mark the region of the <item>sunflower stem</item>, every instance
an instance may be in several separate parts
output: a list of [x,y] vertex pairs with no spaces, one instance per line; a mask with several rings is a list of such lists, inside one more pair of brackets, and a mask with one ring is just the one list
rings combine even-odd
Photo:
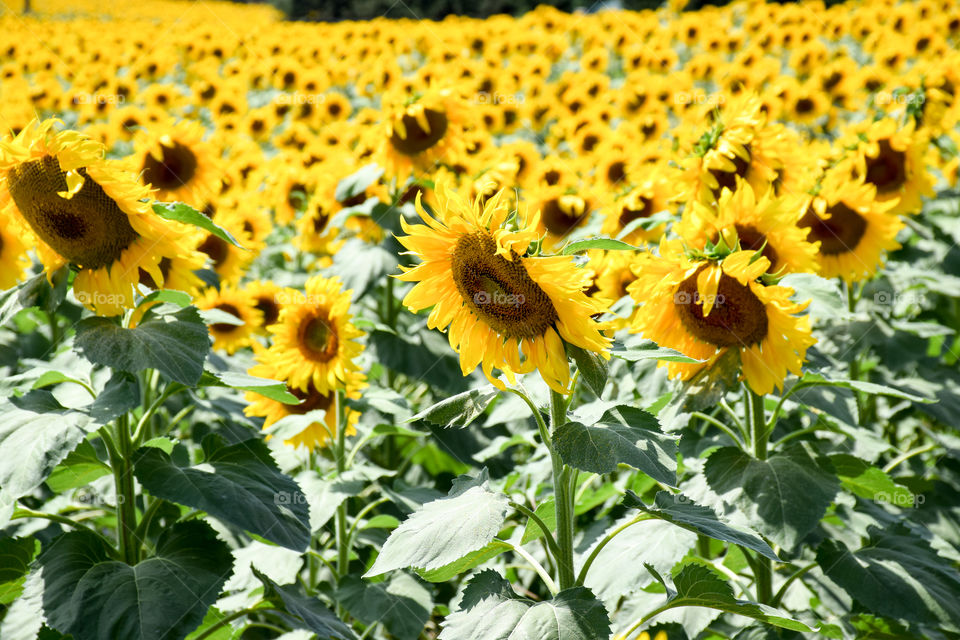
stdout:
[[[117,507],[117,522],[120,557],[129,565],[134,566],[139,560],[140,548],[136,541],[137,522],[135,502],[135,493],[132,468],[132,445],[128,413],[116,419],[114,438],[109,440],[108,448],[114,478]],[[108,439],[104,437],[104,442],[108,444]]]
[[[754,457],[761,461],[767,459],[767,446],[769,437],[775,425],[767,425],[764,408],[764,396],[758,394],[748,387],[746,397],[748,421],[751,431],[751,441]],[[764,605],[771,602],[773,597],[772,586],[772,561],[765,556],[757,554],[754,564],[755,578],[756,600]]]
[[[571,484],[571,469],[564,464],[552,445],[548,444],[552,460],[557,526],[557,546],[560,552],[557,560],[559,586],[561,591],[573,587],[576,579],[574,572],[573,551],[574,523],[574,513],[573,494]],[[551,390],[551,425],[553,432],[566,421],[567,402],[564,395]]]
[[[338,505],[336,513],[336,541],[337,551],[336,574],[338,581],[346,575],[348,568],[350,552],[347,524],[347,508],[346,499]],[[344,400],[342,391],[337,390],[334,400],[336,439],[335,459],[338,478],[346,471],[346,441],[344,413]],[[338,614],[342,618],[345,612],[342,606],[338,603]]]
[[[855,313],[858,297],[855,293],[853,283],[844,283],[847,296],[847,303],[849,314]],[[855,352],[852,357],[849,364],[849,378],[854,381],[860,380],[860,373],[859,352]],[[863,397],[859,391],[853,390],[857,407],[858,423],[864,425],[864,415],[865,409]]]

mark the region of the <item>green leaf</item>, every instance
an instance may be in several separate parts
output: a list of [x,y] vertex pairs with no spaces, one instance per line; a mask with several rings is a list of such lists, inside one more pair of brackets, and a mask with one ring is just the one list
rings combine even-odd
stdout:
[[208,386],[225,387],[254,392],[273,400],[283,403],[296,405],[300,403],[299,399],[288,391],[286,384],[280,381],[252,376],[241,372],[220,372],[204,371],[202,376],[197,386]]
[[[538,504],[534,512],[552,532],[556,530],[556,510],[555,499],[551,496]],[[544,534],[539,525],[530,518],[526,525],[520,542],[521,546],[541,538]]]
[[46,480],[47,486],[56,493],[61,493],[70,489],[85,486],[94,480],[98,478],[111,473],[110,467],[99,459],[96,451],[90,442],[86,440],[82,440],[77,448],[66,456],[64,460],[54,469]]
[[816,526],[839,489],[839,483],[825,459],[815,459],[803,443],[797,443],[764,460],[758,460],[735,447],[725,447],[712,452],[704,466],[704,472],[709,486],[728,503],[735,505],[745,514],[750,525],[784,548],[792,549]]
[[495,539],[479,550],[467,554],[461,558],[445,566],[432,570],[417,570],[418,575],[429,582],[438,583],[445,582],[503,553],[512,549],[511,545],[499,539]]
[[387,368],[423,382],[450,395],[462,392],[471,386],[462,374],[457,356],[450,348],[446,337],[434,331],[412,332],[412,335],[401,335],[383,330],[374,330],[369,335],[369,343],[379,363]]
[[645,505],[639,496],[628,490],[623,501],[624,505],[637,509],[682,528],[715,539],[739,545],[755,551],[773,560],[780,561],[777,556],[766,542],[753,533],[736,529],[721,521],[712,509],[697,504],[682,494],[672,494],[663,490],[656,494],[653,507]]
[[141,447],[134,455],[134,473],[142,485],[155,496],[204,511],[215,517],[245,529],[281,546],[300,551],[307,547],[310,533],[308,507],[298,486],[292,479],[280,472],[266,445],[259,438],[214,448],[220,438],[209,436],[203,443],[207,459],[202,467],[187,468],[178,466],[172,457],[159,448]]
[[557,428],[553,438],[554,447],[565,463],[580,470],[602,474],[613,472],[621,462],[641,470],[656,480],[671,486],[676,485],[676,438],[662,433],[656,418],[643,410],[626,405],[618,405],[607,410],[596,424],[588,426],[578,422],[569,422]]
[[454,427],[463,428],[467,426],[480,415],[499,393],[491,384],[479,389],[472,389],[445,399],[427,408],[408,419],[407,422],[423,420],[433,424],[447,428]]
[[456,480],[448,495],[423,505],[390,534],[374,564],[363,577],[376,576],[391,570],[409,567],[427,570],[439,569],[473,552],[483,548],[496,536],[505,520],[508,502],[507,497],[489,488],[487,473],[485,469],[475,478],[462,476]]
[[458,610],[446,618],[438,640],[517,640],[529,638],[539,640],[594,640],[610,637],[609,617],[602,603],[586,587],[575,587],[561,591],[553,599],[537,602],[523,598],[514,593],[509,583],[492,570],[486,570],[473,578],[465,590]]
[[154,302],[170,303],[182,308],[189,306],[192,302],[192,297],[185,292],[167,289],[153,291],[146,296],[139,302],[138,307]]
[[335,199],[341,204],[360,194],[364,193],[368,187],[376,182],[384,173],[384,169],[380,167],[375,163],[370,163],[362,167],[352,174],[340,180],[336,188],[335,195]]
[[185,203],[178,202],[174,203],[153,203],[153,211],[162,218],[188,224],[202,229],[209,232],[228,243],[239,248],[243,248],[229,232],[217,225],[208,217]]
[[161,534],[155,555],[133,566],[112,560],[103,539],[85,531],[66,533],[45,549],[38,559],[45,586],[43,601],[48,624],[60,632],[72,634],[75,640],[114,640],[118,638],[135,638],[139,640],[180,640],[201,623],[208,608],[216,599],[231,570],[232,558],[227,547],[207,524],[200,521],[175,523]]
[[586,350],[571,344],[567,343],[565,348],[575,361],[581,378],[598,398],[602,396],[607,380],[607,362],[600,354]]
[[254,574],[264,585],[264,598],[271,601],[280,606],[294,618],[293,623],[295,627],[312,631],[325,640],[333,639],[338,640],[352,640],[356,638],[355,634],[316,598],[303,595],[293,586],[280,586],[255,567],[251,567]]
[[91,362],[135,374],[147,369],[156,369],[172,380],[191,387],[199,381],[203,372],[203,364],[210,349],[210,340],[207,328],[195,308],[189,307],[167,315],[152,317],[133,329],[121,328],[112,318],[92,317],[79,321],[76,326],[76,345]]
[[568,243],[561,251],[561,255],[571,255],[593,249],[608,250],[620,250],[639,251],[639,248],[620,240],[598,237]]
[[25,580],[30,568],[30,564],[39,550],[40,544],[38,540],[31,538],[0,538],[0,605],[8,605],[21,594]]
[[803,623],[789,617],[786,613],[758,603],[735,599],[731,586],[711,570],[701,565],[687,563],[674,578],[674,589],[670,589],[659,575],[655,574],[662,582],[668,593],[668,601],[660,610],[686,606],[706,607],[753,618],[772,625],[804,633],[812,630]]
[[[227,618],[227,616],[215,607],[211,607],[207,612],[200,626],[188,635],[186,640],[193,640],[198,636]],[[243,628],[235,628],[226,623],[210,635],[206,636],[206,640],[239,640],[243,632]]]
[[898,506],[913,506],[915,499],[913,493],[905,487],[897,484],[883,471],[854,456],[847,454],[833,454],[829,458],[844,488],[861,497],[871,500],[885,502]]
[[960,574],[950,561],[934,552],[929,545],[904,525],[897,524],[884,530],[874,527],[869,529],[870,539],[863,548],[851,552],[843,542],[827,539],[817,549],[816,560],[828,577],[839,585],[870,611],[886,617],[893,617],[911,621],[960,625]]
[[340,276],[345,288],[353,291],[354,301],[362,296],[378,283],[383,282],[384,278],[396,271],[397,256],[378,245],[374,245],[357,238],[351,238],[346,240],[333,258],[334,262],[330,270],[331,274]]
[[611,355],[631,362],[652,359],[670,362],[687,363],[699,363],[703,361],[689,357],[676,350],[660,347],[655,343],[651,341],[645,341],[639,344],[627,346],[621,343],[615,342],[611,351]]
[[131,374],[124,372],[115,371],[95,400],[86,410],[96,423],[103,425],[112,421],[121,415],[140,405],[141,399],[140,386],[137,377]]
[[31,492],[42,484],[50,474],[85,437],[90,418],[86,414],[63,407],[48,390],[34,390],[19,398],[12,398],[0,404],[0,529],[4,526],[12,512],[14,500]]
[[340,581],[335,597],[347,610],[350,614],[367,626],[379,622],[396,640],[416,640],[421,634],[431,615],[433,604],[429,591],[408,574],[403,572],[397,572],[388,581],[372,584],[368,584],[358,576],[348,574]]
[[66,295],[67,283],[69,279],[69,265],[65,265],[51,276],[53,287],[48,280],[46,271],[39,273],[14,287],[0,292],[0,327],[6,326],[9,321],[21,311],[26,308],[41,307],[49,313],[56,310]]
[[932,403],[936,400],[914,395],[889,386],[857,380],[830,380],[818,373],[807,371],[803,376],[791,389],[814,386],[829,386],[854,390],[873,395],[888,396],[920,403]]

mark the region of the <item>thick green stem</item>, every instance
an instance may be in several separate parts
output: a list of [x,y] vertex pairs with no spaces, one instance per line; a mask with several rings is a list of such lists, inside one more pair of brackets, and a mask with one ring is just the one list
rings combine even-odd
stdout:
[[[338,580],[347,575],[350,553],[350,547],[347,520],[347,504],[345,499],[337,508],[335,519],[337,552],[336,573]],[[346,471],[346,423],[344,419],[345,409],[345,403],[342,391],[336,391],[334,410],[336,414],[336,438],[335,459],[338,478]],[[344,613],[342,607],[338,604],[339,615],[342,619]]]
[[[560,554],[556,561],[558,569],[558,580],[561,591],[575,586],[573,554],[574,516],[573,491],[571,485],[571,471],[563,462],[550,443],[550,452],[552,461],[557,525],[557,546]],[[551,426],[554,431],[566,421],[566,396],[551,390]]]
[[[855,352],[852,357],[849,364],[849,379],[856,381],[860,379],[860,370],[859,353]],[[853,283],[845,283],[848,310],[851,314],[855,313],[857,301],[857,297],[854,292],[854,287]],[[865,408],[863,395],[858,390],[853,391],[855,397],[858,414],[858,423],[863,425],[865,416]]]
[[116,492],[118,539],[121,558],[129,565],[134,565],[139,561],[140,549],[136,536],[137,524],[134,483],[132,464],[132,443],[129,426],[129,416],[125,413],[116,420],[116,431],[113,446],[109,448]]
[[[765,460],[767,456],[767,443],[775,425],[767,425],[764,409],[764,397],[755,393],[752,389],[747,389],[747,403],[753,453],[758,460]],[[772,586],[772,561],[768,558],[758,554],[754,562],[756,598],[758,602],[765,604],[771,603],[773,597]]]

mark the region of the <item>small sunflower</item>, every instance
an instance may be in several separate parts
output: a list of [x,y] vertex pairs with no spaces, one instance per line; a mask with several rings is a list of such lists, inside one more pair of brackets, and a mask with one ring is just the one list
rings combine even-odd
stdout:
[[809,198],[805,212],[797,224],[808,232],[807,240],[818,245],[820,268],[819,272],[824,278],[840,277],[849,282],[871,277],[878,270],[884,252],[898,248],[896,235],[904,225],[900,218],[889,212],[897,204],[897,200],[884,202],[878,199],[874,185],[849,180],[844,171],[835,171],[824,178],[817,196]]
[[769,260],[753,251],[736,251],[717,261],[687,257],[679,240],[663,240],[660,245],[660,255],[642,254],[633,267],[638,279],[627,289],[639,305],[632,318],[631,331],[704,362],[700,363],[667,363],[669,376],[688,379],[726,354],[731,352],[738,356],[743,377],[754,392],[762,395],[781,387],[788,372],[799,375],[808,348],[817,341],[811,337],[809,317],[796,315],[807,307],[789,300],[794,291],[787,287],[763,284],[759,279],[770,268]]
[[[323,410],[324,414],[322,422],[311,423],[303,431],[284,441],[286,445],[296,447],[303,446],[310,450],[327,446],[336,439],[337,424],[336,399],[337,389],[332,389],[322,392],[316,389],[310,380],[302,388],[288,385],[289,392],[302,401],[296,405],[285,404],[252,392],[246,392],[246,399],[250,403],[244,410],[245,415],[264,417],[263,429],[267,429],[279,420],[289,415],[302,415],[312,411]],[[365,386],[365,379],[362,373],[350,371],[345,386],[345,394],[347,398],[356,399],[360,397],[359,390]],[[277,370],[269,364],[260,363],[249,370],[250,375],[272,379],[282,379]],[[360,413],[345,408],[345,436],[357,435],[355,426],[359,420]]]
[[511,209],[504,205],[503,191],[489,198],[481,205],[479,196],[472,204],[444,185],[437,192],[442,219],[434,219],[424,209],[418,193],[416,208],[425,225],[410,225],[400,220],[406,235],[398,240],[423,261],[419,266],[405,269],[398,279],[417,283],[402,301],[413,313],[432,306],[427,327],[448,330],[450,344],[460,355],[461,370],[466,376],[480,364],[486,377],[497,386],[503,386],[493,375],[493,368],[501,369],[511,382],[514,374],[539,370],[546,383],[557,392],[568,393],[570,376],[564,341],[588,350],[605,354],[609,343],[591,316],[605,309],[583,293],[590,283],[592,271],[578,268],[569,256],[527,257],[527,249],[537,238],[538,214],[526,219],[518,214],[515,229],[505,226]]
[[132,177],[104,159],[104,147],[74,131],[53,131],[55,120],[34,121],[14,138],[0,140],[0,203],[36,235],[36,250],[49,275],[68,262],[80,268],[74,280],[74,293],[82,303],[99,315],[112,316],[134,306],[137,286],[147,275],[155,287],[169,287],[172,281],[189,285],[199,284],[199,279],[191,272],[202,267],[202,256],[188,248],[193,234],[182,226],[163,220],[152,211],[149,189],[138,184]]
[[253,305],[260,313],[260,325],[257,331],[266,334],[269,327],[278,321],[280,313],[282,296],[292,296],[293,289],[286,291],[278,285],[268,280],[258,280],[247,283],[243,289]]
[[250,346],[254,332],[263,322],[263,314],[257,307],[248,293],[231,285],[224,285],[218,290],[211,287],[193,302],[198,309],[216,309],[232,315],[241,320],[243,324],[233,324],[225,322],[219,322],[209,325],[209,331],[214,340],[213,349],[223,350],[231,354],[244,347]]
[[135,170],[140,172],[142,182],[154,188],[158,199],[165,201],[183,201],[198,207],[206,203],[219,189],[220,175],[216,153],[211,145],[203,141],[204,129],[200,122],[182,121],[175,124],[170,123],[160,124],[138,132],[134,139],[135,149],[133,158]]
[[[669,200],[673,194],[671,181],[668,175],[660,169],[653,169],[641,183],[621,195],[614,195],[602,209],[604,216],[602,232],[612,237],[617,237],[629,225],[638,220],[648,218],[654,214],[674,209]],[[637,227],[620,239],[631,244],[657,241],[665,231],[665,223],[650,229]]]
[[327,393],[346,384],[357,367],[353,360],[363,351],[363,345],[357,340],[365,334],[351,323],[350,305],[352,290],[344,291],[338,278],[315,276],[306,282],[304,292],[286,290],[293,295],[283,297],[279,320],[267,329],[272,335],[272,344],[263,356],[263,362],[269,363],[292,388],[306,389],[308,384],[321,393]]
[[709,244],[716,245],[722,240],[727,247],[761,252],[770,261],[772,273],[816,272],[817,266],[817,247],[806,240],[808,231],[798,226],[803,203],[797,198],[774,196],[772,187],[758,197],[750,185],[738,178],[736,191],[724,190],[715,209],[696,201],[685,210],[677,231],[689,247],[702,250]]

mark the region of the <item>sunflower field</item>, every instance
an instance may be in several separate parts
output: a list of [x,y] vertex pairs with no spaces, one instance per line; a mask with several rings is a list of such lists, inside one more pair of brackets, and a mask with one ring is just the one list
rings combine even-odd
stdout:
[[768,4],[754,0],[685,12],[682,0],[642,12],[608,8],[569,14],[544,5],[518,17],[416,19],[293,23],[269,5],[180,0],[6,0],[0,6],[0,640],[617,640],[960,639],[960,124],[960,6],[953,0],[873,0]]

